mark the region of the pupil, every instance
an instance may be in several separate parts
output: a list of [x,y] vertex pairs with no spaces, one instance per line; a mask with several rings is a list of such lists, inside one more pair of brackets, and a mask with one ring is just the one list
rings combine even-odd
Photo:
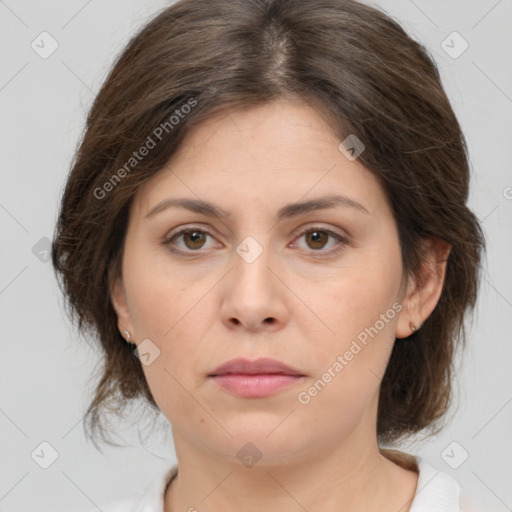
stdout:
[[315,232],[311,232],[310,236],[313,240],[312,241],[313,243],[317,243],[320,241],[321,241],[322,236],[322,232],[314,231]]
[[196,248],[198,246],[193,244],[197,244],[202,235],[202,233],[194,231],[192,231],[188,233],[192,246],[192,248]]

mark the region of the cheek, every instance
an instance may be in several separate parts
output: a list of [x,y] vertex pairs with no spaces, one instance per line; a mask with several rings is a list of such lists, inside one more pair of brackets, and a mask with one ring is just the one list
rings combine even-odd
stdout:
[[180,272],[177,266],[172,266],[160,249],[157,255],[150,251],[137,251],[137,243],[132,243],[124,263],[125,286],[128,298],[131,320],[138,342],[148,339],[154,343],[158,357],[149,365],[143,365],[143,370],[153,395],[159,406],[165,410],[172,403],[173,408],[190,408],[190,396],[185,393],[183,387],[190,389],[196,385],[191,380],[194,376],[201,357],[204,353],[202,341],[208,328],[206,319],[211,317],[202,313],[208,302],[208,291],[214,287],[219,276],[202,277],[190,272]]
[[127,245],[123,271],[131,319],[135,330],[139,337],[161,340],[167,335],[172,333],[175,325],[180,321],[199,299],[194,291],[194,284],[170,264],[163,248],[158,246],[148,250],[146,241],[134,239]]
[[329,318],[337,335],[328,335],[323,338],[322,343],[317,343],[310,358],[316,362],[313,374],[297,396],[298,407],[308,416],[320,418],[326,434],[331,425],[334,433],[338,428],[347,433],[357,427],[359,420],[369,412],[378,397],[380,385],[395,341],[395,324],[400,305],[397,301],[392,302],[393,294],[362,293],[368,290],[359,286],[353,289],[361,294],[356,297],[352,295],[350,300],[340,298],[332,303],[338,304]]
[[339,271],[338,278],[327,281],[323,287],[321,297],[315,302],[322,320],[329,326],[330,330],[315,347],[314,357],[317,362],[317,372],[315,376],[321,380],[319,387],[326,383],[331,392],[322,392],[324,400],[347,401],[347,407],[353,397],[369,397],[377,390],[384,373],[395,339],[395,328],[398,315],[402,307],[399,301],[399,291],[401,279],[401,266],[400,253],[394,246],[390,246],[386,255],[375,251],[368,251],[359,262]]
[[189,288],[177,286],[175,281],[171,284],[164,280],[151,278],[148,274],[138,284],[136,296],[133,300],[133,314],[135,330],[140,341],[149,338],[154,344],[158,355],[150,365],[142,366],[148,385],[159,408],[172,423],[185,415],[191,421],[204,422],[195,402],[190,396],[194,386],[191,380],[195,374],[198,360],[201,354],[200,340],[203,329],[194,306],[199,301]]
[[[316,291],[316,297],[311,297],[311,303],[315,304],[320,316],[330,328],[332,332],[326,339],[331,339],[339,349],[341,342],[355,338],[362,332],[376,324],[379,331],[388,334],[393,328],[395,322],[397,305],[401,279],[401,266],[399,254],[390,254],[385,258],[374,251],[365,253],[364,257],[357,256],[360,260],[349,264],[345,267],[338,269],[331,275],[331,279],[325,280],[321,288]],[[384,314],[384,323],[379,321]]]

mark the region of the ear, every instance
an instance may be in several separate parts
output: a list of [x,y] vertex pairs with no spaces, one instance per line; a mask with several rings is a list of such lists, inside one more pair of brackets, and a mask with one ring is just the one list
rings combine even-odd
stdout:
[[417,330],[430,315],[437,304],[442,292],[445,277],[447,260],[452,246],[443,240],[435,238],[424,238],[423,243],[423,262],[417,275],[410,278],[405,296],[402,301],[402,309],[399,315],[396,328],[396,338],[406,338],[412,334],[411,321]]
[[111,291],[110,295],[112,304],[117,316],[118,324],[118,328],[122,336],[125,337],[124,330],[128,331],[131,335],[132,339],[134,338],[133,326],[131,321],[131,317],[127,301],[125,288],[121,277],[116,278],[111,287]]

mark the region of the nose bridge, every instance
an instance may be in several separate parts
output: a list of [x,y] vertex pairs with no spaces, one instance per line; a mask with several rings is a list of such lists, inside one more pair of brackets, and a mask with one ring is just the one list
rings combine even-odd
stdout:
[[263,235],[258,235],[258,239],[252,235],[248,235],[235,247],[236,256],[234,274],[233,278],[236,283],[242,283],[243,287],[247,285],[253,290],[246,290],[251,293],[255,292],[252,286],[262,287],[267,289],[273,286],[272,279],[272,273],[269,269],[271,259],[271,249],[270,244],[271,236]]
[[235,248],[234,267],[227,285],[223,302],[223,319],[231,324],[242,324],[250,330],[257,330],[268,324],[280,324],[284,322],[287,314],[285,305],[278,286],[276,286],[275,265],[270,245],[271,235],[248,235]]
[[[236,248],[236,252],[241,259],[248,265],[251,265],[259,260],[263,260],[265,263],[268,258],[270,251],[270,236],[258,236],[259,241],[252,235],[248,235],[240,242]],[[265,255],[262,259],[263,253]]]

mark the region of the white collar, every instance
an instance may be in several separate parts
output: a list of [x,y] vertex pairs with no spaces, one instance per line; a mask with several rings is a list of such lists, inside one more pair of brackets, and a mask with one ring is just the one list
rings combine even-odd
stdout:
[[[452,476],[436,469],[422,457],[415,455],[414,457],[419,473],[418,482],[415,496],[411,505],[409,512],[460,512],[460,500],[461,486]],[[101,509],[105,512],[164,512],[164,495],[168,484],[177,474],[179,465],[175,464],[159,475],[142,494],[137,497],[126,498]]]
[[419,473],[416,492],[409,512],[456,512],[460,510],[460,498],[461,486],[452,476],[435,468],[423,458],[417,455],[413,457],[415,458]]

